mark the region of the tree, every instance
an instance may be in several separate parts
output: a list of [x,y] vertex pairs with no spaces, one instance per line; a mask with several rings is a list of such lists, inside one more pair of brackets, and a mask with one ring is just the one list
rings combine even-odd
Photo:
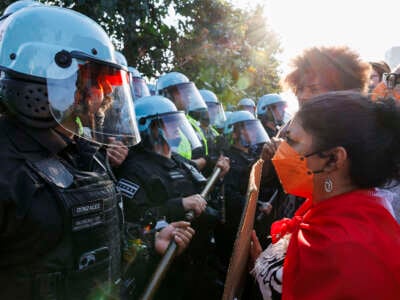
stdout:
[[188,30],[172,44],[172,50],[174,54],[173,64],[176,70],[185,74],[200,88],[213,90],[224,104],[232,103],[236,104],[241,98],[248,97],[255,99],[265,94],[279,91],[279,74],[277,70],[279,63],[275,57],[281,50],[279,41],[274,33],[268,29],[262,6],[257,6],[254,10],[248,11],[236,9],[228,2],[215,0],[195,0],[190,7],[186,6],[185,10],[192,10],[191,17],[186,26]]
[[[175,27],[165,24],[164,20],[168,13],[168,8],[172,2],[171,0],[65,0],[41,0],[40,2],[47,4],[71,8],[84,14],[101,24],[104,29],[110,36],[117,50],[120,50],[126,57],[130,65],[135,67],[146,76],[151,77],[157,72],[168,71],[172,60],[171,52],[169,51],[170,45],[170,41],[176,40],[177,36],[177,31]],[[0,11],[4,11],[5,8],[15,1],[9,0],[5,0],[0,3]]]
[[[99,22],[110,36],[116,48],[126,56],[129,65],[133,66],[149,78],[173,69],[182,72],[195,82],[198,87],[213,90],[225,104],[234,103],[244,96],[256,98],[266,93],[276,92],[279,88],[277,67],[278,63],[274,56],[280,51],[279,42],[274,33],[268,29],[263,13],[263,7],[259,6],[251,11],[236,9],[229,2],[222,0],[39,0],[43,3],[71,8],[82,13]],[[170,25],[167,19],[172,10],[176,15],[175,25]],[[13,0],[3,0],[0,4],[0,11],[4,10]]]

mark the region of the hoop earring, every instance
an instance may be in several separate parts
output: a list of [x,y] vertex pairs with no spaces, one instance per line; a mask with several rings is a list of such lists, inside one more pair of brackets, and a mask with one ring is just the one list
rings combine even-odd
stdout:
[[326,178],[328,179],[325,179],[324,184],[324,188],[325,192],[329,193],[333,191],[333,183],[331,179],[330,178]]

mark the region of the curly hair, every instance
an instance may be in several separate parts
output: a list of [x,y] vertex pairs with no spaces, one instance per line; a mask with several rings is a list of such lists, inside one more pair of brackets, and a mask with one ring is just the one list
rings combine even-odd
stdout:
[[330,47],[312,47],[304,50],[303,53],[293,59],[292,64],[292,70],[283,80],[282,85],[291,89],[296,93],[296,89],[301,88],[302,83],[302,79],[305,74],[319,76],[325,87],[332,91],[345,90],[357,90],[361,92],[366,92],[368,86],[371,67],[369,63],[362,60],[358,53],[345,46],[332,46]]

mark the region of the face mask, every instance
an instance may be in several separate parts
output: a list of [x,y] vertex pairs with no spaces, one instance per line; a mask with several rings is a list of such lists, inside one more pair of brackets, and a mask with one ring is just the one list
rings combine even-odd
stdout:
[[312,198],[312,196],[314,185],[314,174],[323,172],[323,170],[315,171],[308,169],[306,158],[321,152],[317,152],[304,156],[303,156],[296,152],[286,141],[282,141],[272,159],[273,164],[277,173],[284,190],[287,194],[291,194],[297,196],[307,198]]

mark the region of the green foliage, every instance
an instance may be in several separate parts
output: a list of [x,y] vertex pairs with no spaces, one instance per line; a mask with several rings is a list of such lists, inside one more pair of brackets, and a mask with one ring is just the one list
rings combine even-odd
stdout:
[[[279,91],[278,63],[274,56],[280,51],[280,44],[274,33],[268,29],[261,5],[252,11],[236,9],[228,2],[223,0],[83,0],[39,0],[43,3],[71,8],[82,13],[99,22],[110,36],[116,48],[126,56],[129,65],[134,66],[146,76],[150,78],[171,70],[180,71],[189,77],[200,88],[205,88],[214,91],[222,102],[236,104],[238,100],[244,97],[251,97],[255,99],[264,94]],[[166,21],[172,9],[176,13],[177,19],[173,26]],[[0,11],[4,10],[13,0],[3,0],[0,4]]]
[[175,70],[183,73],[196,83],[199,88],[204,88],[213,90],[224,104],[236,104],[241,98],[250,97],[255,100],[263,94],[276,92],[280,89],[279,85],[278,62],[274,56],[281,51],[279,41],[273,32],[269,30],[262,12],[264,7],[258,6],[252,11],[245,11],[233,8],[228,2],[215,0],[197,0],[192,3],[193,16],[187,27],[193,28],[172,44],[172,50],[175,55],[174,60]]

